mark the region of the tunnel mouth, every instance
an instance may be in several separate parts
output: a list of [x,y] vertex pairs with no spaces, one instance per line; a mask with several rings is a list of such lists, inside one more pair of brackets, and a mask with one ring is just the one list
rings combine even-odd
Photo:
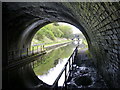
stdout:
[[75,84],[78,86],[88,86],[92,84],[92,80],[91,77],[87,76],[81,76],[76,78],[75,79]]
[[[37,31],[34,35],[31,41],[31,48],[33,51],[34,54],[35,53],[37,52],[34,52],[36,49],[36,51],[41,53],[42,51],[46,51],[46,52],[50,50],[54,49],[60,46],[60,47],[64,45],[70,45],[71,43],[72,47],[71,48],[72,48],[74,44],[74,48],[75,47],[79,45],[80,50],[81,49],[85,49],[84,48],[88,49],[88,44],[87,40],[85,36],[81,31],[80,29],[79,29],[75,26],[69,23],[63,22],[54,22],[47,24],[37,30]],[[52,62],[49,62],[53,60],[54,62],[54,58],[51,60],[50,60],[47,58],[41,58],[41,62],[38,66],[37,63],[33,65],[36,65],[36,67],[33,66],[33,70],[35,74],[38,78],[39,79],[49,85],[52,85],[54,82],[57,76],[54,77],[54,80],[53,78],[48,80],[48,79],[45,78],[51,77],[50,76],[52,72],[54,72],[56,71],[51,68],[53,68],[51,64],[52,64]],[[62,58],[57,55],[56,57],[55,57],[55,61],[57,62],[53,63],[54,66],[55,70],[56,68],[57,70],[56,65],[59,65],[59,61],[61,61],[56,58],[57,57],[60,58]],[[44,59],[44,62],[47,62],[43,64],[42,61],[43,63],[42,59]],[[61,83],[61,81],[59,85],[63,85]],[[54,56],[56,56],[54,55],[56,54],[52,55],[52,52],[51,55]],[[52,73],[55,75],[56,75],[58,74]],[[67,54],[65,55],[68,55],[68,51]],[[60,71],[56,72],[59,73],[59,72]],[[70,48],[69,50],[70,53]],[[61,51],[60,49],[59,51]],[[63,50],[62,51],[63,53]],[[60,52],[59,53],[60,55]],[[41,68],[38,68],[39,67]],[[43,68],[45,69],[42,69]]]

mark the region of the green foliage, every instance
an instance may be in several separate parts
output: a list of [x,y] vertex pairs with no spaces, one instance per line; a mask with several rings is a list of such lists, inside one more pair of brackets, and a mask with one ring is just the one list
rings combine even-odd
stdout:
[[36,33],[35,38],[39,40],[41,40],[45,38],[46,37],[52,39],[50,40],[55,40],[55,37],[52,31],[45,27],[42,28]]
[[63,25],[62,25],[59,27],[62,32],[64,33],[62,37],[69,39],[71,36],[72,34],[73,36],[73,33],[71,29],[71,27]]
[[[70,39],[73,34],[71,28],[71,27],[64,25],[60,25],[57,23],[51,23],[53,24],[49,24],[41,28],[35,35],[33,40],[35,40],[35,39],[42,42],[46,42],[49,43],[49,38],[50,40],[51,43],[51,40],[54,41],[58,38],[63,38]],[[45,41],[46,38],[48,38],[48,41]]]

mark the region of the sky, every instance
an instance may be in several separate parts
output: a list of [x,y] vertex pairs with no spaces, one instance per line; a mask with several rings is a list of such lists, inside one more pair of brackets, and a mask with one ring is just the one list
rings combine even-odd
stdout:
[[73,33],[74,34],[78,33],[82,33],[79,29],[72,25],[67,23],[60,22],[57,24],[66,25],[72,27]]

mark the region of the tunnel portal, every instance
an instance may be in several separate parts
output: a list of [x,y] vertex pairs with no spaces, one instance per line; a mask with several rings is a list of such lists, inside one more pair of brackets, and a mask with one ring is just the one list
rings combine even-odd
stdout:
[[[27,87],[36,85],[37,80],[33,73],[30,73],[28,77],[26,75],[32,70],[28,67],[26,71],[23,67],[22,69],[18,71],[14,70],[9,71],[9,73],[6,69],[8,65],[9,66],[8,60],[8,56],[7,52],[11,50],[20,49],[24,47],[29,47],[32,39],[34,35],[39,29],[40,28],[50,23],[57,22],[64,22],[69,23],[80,29],[82,33],[83,33],[87,40],[90,52],[91,53],[93,57],[93,61],[97,68],[104,78],[111,88],[112,87],[120,88],[120,35],[120,3],[118,2],[96,2],[98,3],[90,2],[56,2],[52,3],[34,2],[36,3],[30,2],[3,2],[2,5],[2,12],[3,20],[2,18],[3,26],[3,57],[2,61],[3,71],[3,87],[10,84],[12,83],[15,84],[17,83],[17,86],[20,87],[22,86],[19,86],[24,80],[25,84],[23,87],[27,86]],[[17,79],[12,81],[11,81],[11,77]],[[34,76],[34,80],[30,80],[30,78],[33,78]],[[30,82],[35,82],[31,84]]]

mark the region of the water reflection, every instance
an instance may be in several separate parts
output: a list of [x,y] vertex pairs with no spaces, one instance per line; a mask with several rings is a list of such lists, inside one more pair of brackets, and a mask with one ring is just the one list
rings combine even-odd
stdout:
[[[60,47],[51,51],[38,59],[36,62],[34,66],[35,66],[33,69],[35,73],[38,77],[39,79],[46,83],[50,85],[52,85],[63,68],[68,59],[73,52],[76,46],[75,44],[68,44],[70,45]],[[61,80],[60,78],[59,86],[62,85],[64,78],[63,76]]]

